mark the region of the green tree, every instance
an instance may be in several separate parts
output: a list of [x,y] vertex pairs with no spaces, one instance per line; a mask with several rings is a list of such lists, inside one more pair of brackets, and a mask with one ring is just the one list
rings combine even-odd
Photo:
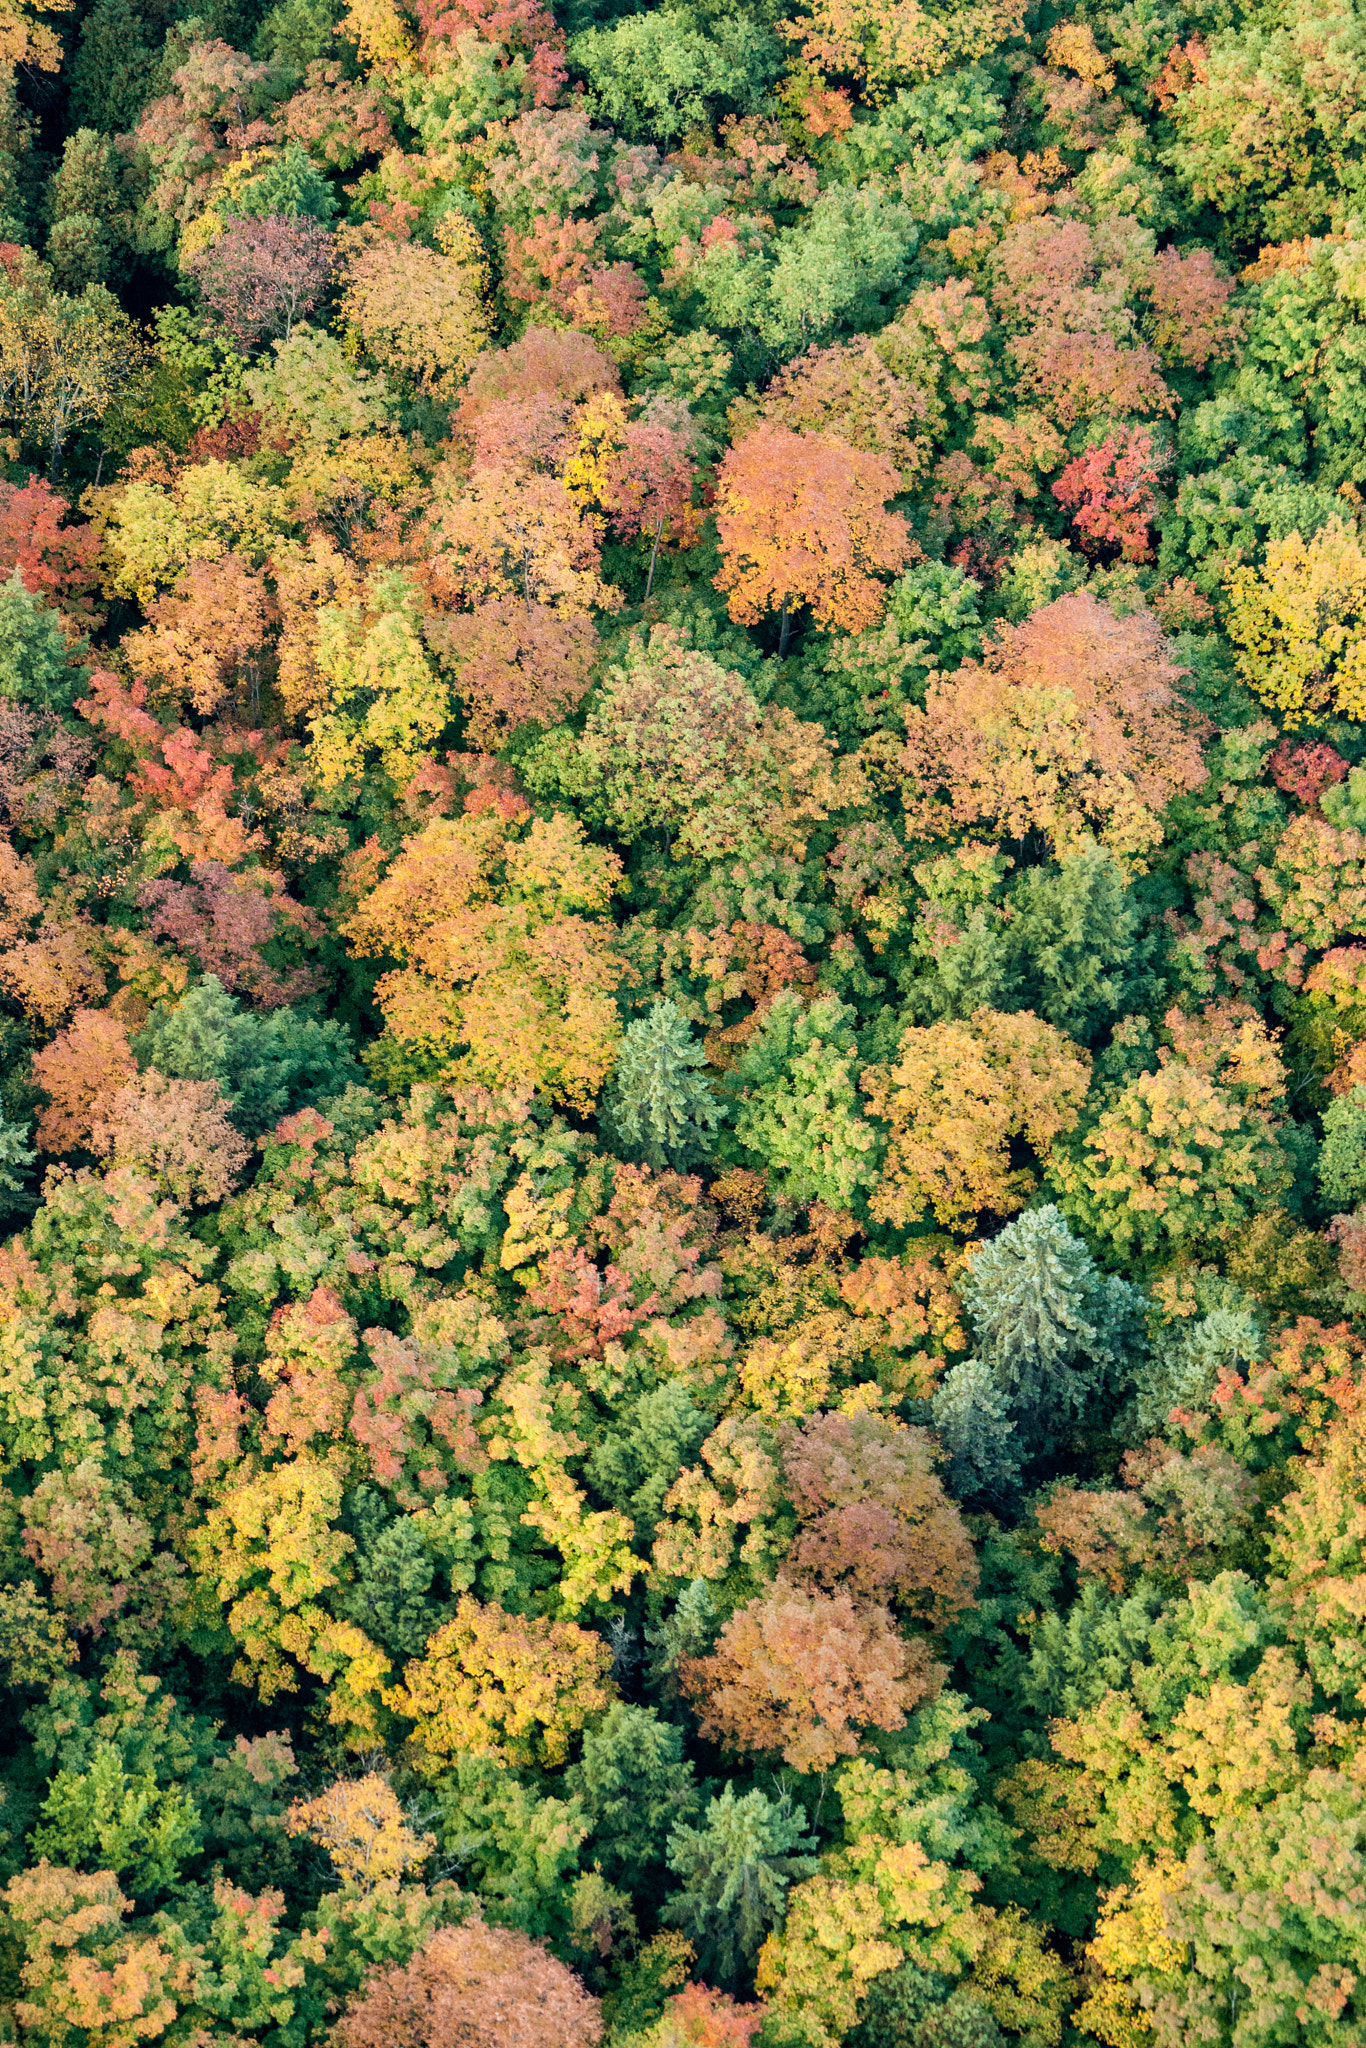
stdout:
[[692,1765],[684,1756],[682,1731],[651,1708],[615,1702],[599,1726],[585,1732],[581,1759],[564,1775],[567,1791],[579,1800],[592,1825],[588,1851],[609,1882],[635,1893],[661,1873],[672,1839],[669,1831],[689,1822],[699,1803]]
[[859,1075],[863,1064],[855,1035],[856,1012],[831,995],[807,1006],[796,991],[786,989],[772,1002],[761,1029],[748,1044],[725,1084],[734,1101],[734,1133],[742,1158],[771,1172],[773,1183],[790,1201],[803,1204],[817,1199],[842,1210],[867,1192],[877,1177],[880,1141],[876,1127],[860,1113]]
[[22,705],[66,710],[89,681],[90,669],[76,665],[73,657],[85,649],[84,641],[74,648],[63,630],[61,616],[38,595],[28,591],[18,567],[0,589],[0,696]]
[[171,1078],[218,1081],[228,1102],[233,1119],[248,1136],[256,1136],[286,1114],[343,1092],[363,1079],[348,1031],[336,1021],[319,1022],[287,1007],[262,1015],[242,1009],[237,998],[226,993],[216,976],[208,974],[173,1006],[158,1006],[132,1046],[141,1063]]
[[695,1071],[706,1063],[703,1049],[693,1038],[687,1021],[672,999],[658,999],[644,1016],[627,1025],[601,1107],[603,1135],[622,1158],[660,1168],[684,1169],[706,1159],[721,1111],[704,1076]]
[[1318,1162],[1319,1183],[1325,1204],[1342,1211],[1357,1204],[1366,1192],[1366,1087],[1356,1086],[1330,1103],[1323,1117],[1323,1143]]
[[680,1927],[696,1945],[699,1974],[725,1988],[736,1988],[751,1967],[767,1931],[781,1916],[789,1884],[814,1874],[816,1838],[806,1833],[807,1816],[784,1799],[774,1802],[757,1788],[738,1796],[730,1782],[709,1803],[699,1826],[678,1824],[669,1837],[668,1864],[683,1883],[667,1899],[661,1916],[668,1924]]

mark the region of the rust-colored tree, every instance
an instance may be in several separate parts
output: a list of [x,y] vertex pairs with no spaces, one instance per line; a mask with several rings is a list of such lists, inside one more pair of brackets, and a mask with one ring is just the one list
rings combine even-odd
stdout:
[[679,1676],[697,1711],[702,1735],[736,1749],[760,1753],[778,1751],[789,1765],[802,1772],[826,1770],[841,1757],[858,1754],[860,1728],[899,1729],[916,1706],[939,1691],[944,1675],[923,1640],[904,1639],[884,1605],[860,1606],[849,1592],[808,1592],[781,1581],[769,1592],[739,1609],[725,1625],[712,1656],[682,1660]]
[[1207,777],[1198,736],[1202,722],[1179,692],[1181,674],[1155,617],[1141,610],[1122,618],[1087,592],[1076,591],[1054,601],[1017,626],[1001,627],[981,658],[931,682],[923,709],[907,713],[907,744],[901,757],[907,815],[913,832],[937,838],[983,828],[1017,840],[1037,831],[1060,858],[1092,835],[1121,858],[1138,862],[1162,840],[1161,813],[1175,794],[1197,788]]
[[476,1919],[462,1927],[438,1930],[407,1964],[374,1970],[334,2030],[338,2048],[593,2048],[603,2038],[599,2004],[570,1970],[522,1932],[490,1927]]

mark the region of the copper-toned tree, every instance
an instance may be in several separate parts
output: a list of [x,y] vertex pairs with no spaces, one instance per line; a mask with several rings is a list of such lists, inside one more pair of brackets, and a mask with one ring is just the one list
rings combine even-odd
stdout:
[[884,508],[901,487],[897,472],[885,457],[853,449],[833,437],[765,423],[733,446],[721,465],[717,488],[717,526],[724,563],[716,587],[728,592],[731,617],[754,625],[770,610],[781,612],[779,655],[785,654],[792,609],[808,604],[817,622],[855,633],[877,621],[885,595],[876,577],[902,568],[909,555],[909,535],[902,519]]

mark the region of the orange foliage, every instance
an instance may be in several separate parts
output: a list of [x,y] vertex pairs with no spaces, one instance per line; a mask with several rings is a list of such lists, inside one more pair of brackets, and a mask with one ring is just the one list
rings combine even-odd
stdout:
[[438,658],[453,671],[456,689],[465,706],[467,741],[477,748],[495,749],[527,721],[553,725],[573,711],[586,693],[597,644],[596,628],[587,617],[563,617],[540,603],[505,597],[488,600],[467,613],[436,613],[424,623],[424,637]]
[[897,472],[884,456],[856,450],[830,435],[794,432],[783,426],[765,423],[731,447],[722,462],[717,481],[717,529],[724,562],[715,584],[728,593],[731,618],[754,625],[768,611],[809,605],[817,622],[856,633],[876,621],[884,607],[884,591],[876,576],[893,573],[909,560],[910,542],[904,521],[884,508],[901,487]]
[[736,1611],[725,1625],[712,1656],[681,1661],[679,1679],[694,1704],[703,1736],[749,1752],[778,1751],[798,1771],[824,1770],[859,1751],[859,1727],[901,1728],[909,1711],[939,1691],[944,1675],[923,1641],[903,1639],[885,1606],[857,1606],[849,1592],[806,1592],[780,1581],[772,1590]]
[[459,818],[435,820],[405,846],[387,875],[360,905],[345,928],[359,953],[395,955],[403,965],[381,977],[375,993],[396,1041],[417,1049],[447,1073],[494,1086],[544,1087],[559,1099],[589,1108],[610,1067],[621,1027],[612,994],[622,970],[612,946],[613,927],[603,918],[621,870],[616,857],[587,843],[577,822],[562,814],[528,823],[526,806],[517,798]]
[[129,1047],[126,1027],[107,1012],[77,1009],[70,1025],[33,1058],[33,1077],[50,1099],[39,1115],[36,1134],[40,1149],[56,1155],[89,1143],[94,1126],[122,1085],[137,1080],[137,1066]]
[[1122,619],[1088,593],[1077,591],[1053,601],[1020,625],[1000,627],[980,662],[965,663],[954,675],[932,678],[923,711],[907,711],[908,741],[901,758],[908,818],[915,833],[936,838],[983,826],[1017,839],[1039,831],[1061,857],[1092,834],[1119,856],[1138,861],[1162,840],[1161,812],[1176,793],[1196,788],[1206,779],[1194,715],[1178,693],[1179,671],[1155,619],[1141,610]]
[[972,1604],[977,1582],[977,1562],[961,1516],[933,1470],[937,1447],[928,1433],[869,1412],[814,1414],[799,1427],[790,1423],[779,1431],[785,1479],[803,1528],[787,1559],[788,1570],[798,1579],[810,1579],[829,1589],[842,1582],[858,1596],[878,1600],[892,1596],[933,1624],[941,1624]]
[[220,1202],[236,1189],[251,1148],[229,1120],[227,1105],[217,1081],[168,1080],[151,1071],[98,1100],[90,1134],[90,1149],[114,1165],[141,1167],[158,1189],[183,1205]]
[[593,2048],[603,2038],[599,2002],[588,1994],[573,1973],[527,1936],[513,1929],[489,1927],[477,1919],[462,1927],[443,1929],[432,1935],[408,1964],[373,1970],[334,2030],[338,2048]]

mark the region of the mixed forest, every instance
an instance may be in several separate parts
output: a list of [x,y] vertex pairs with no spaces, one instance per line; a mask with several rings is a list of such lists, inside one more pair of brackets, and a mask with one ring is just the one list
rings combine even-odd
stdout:
[[65,2048],[1353,2048],[1366,2031],[1366,4],[1345,0],[533,0],[0,0],[0,2041]]

